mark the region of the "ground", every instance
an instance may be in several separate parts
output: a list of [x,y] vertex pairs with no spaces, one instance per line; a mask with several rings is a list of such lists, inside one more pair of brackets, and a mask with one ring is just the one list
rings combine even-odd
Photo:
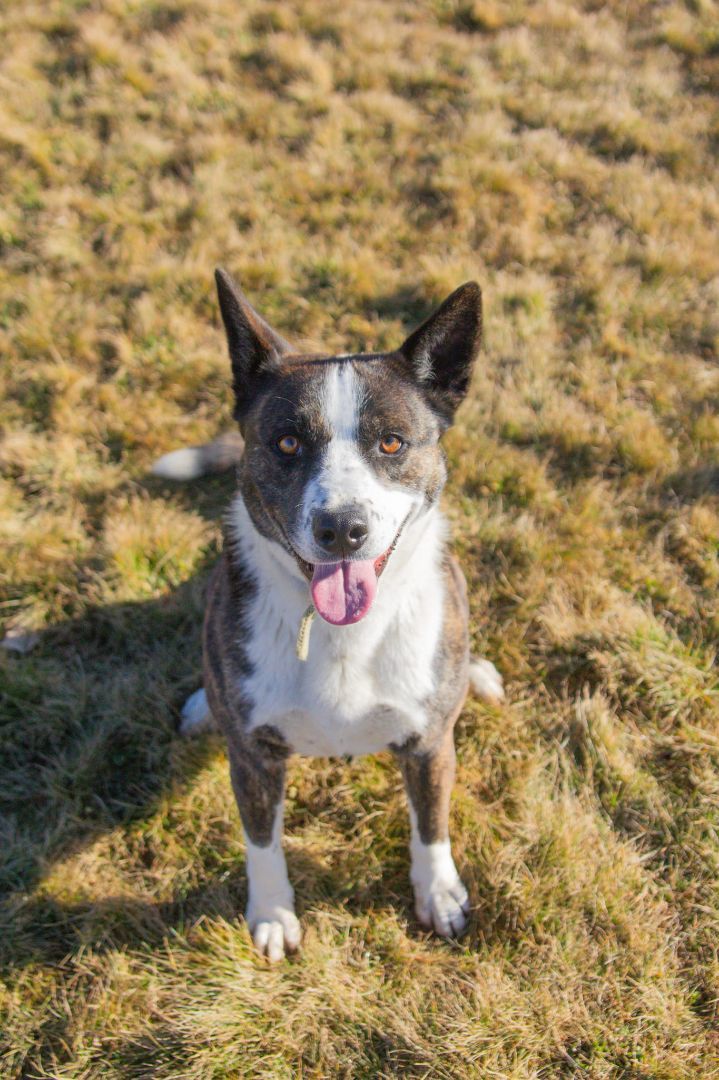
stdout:
[[[249,1077],[705,1078],[719,1076],[719,698],[714,658],[719,638],[719,257],[716,155],[719,148],[719,8],[710,0],[657,3],[548,0],[404,1],[13,0],[0,12],[0,305],[2,633],[40,636],[35,650],[0,656],[3,730],[1,749],[0,1069],[5,1077],[190,1079]],[[291,340],[341,351],[392,346],[457,284],[475,277],[485,290],[486,342],[471,396],[446,444],[452,474],[445,502],[470,588],[474,648],[495,661],[507,680],[508,704],[495,710],[470,701],[458,725],[458,777],[451,821],[457,861],[472,896],[472,930],[456,945],[423,934],[412,916],[404,796],[391,759],[292,763],[287,798],[287,853],[305,934],[303,954],[272,969],[254,954],[244,919],[243,845],[221,741],[210,735],[185,743],[175,734],[181,702],[199,685],[202,591],[220,542],[219,515],[231,492],[231,479],[175,486],[147,477],[156,455],[230,429],[228,368],[211,278],[215,264],[227,266],[273,323]]]

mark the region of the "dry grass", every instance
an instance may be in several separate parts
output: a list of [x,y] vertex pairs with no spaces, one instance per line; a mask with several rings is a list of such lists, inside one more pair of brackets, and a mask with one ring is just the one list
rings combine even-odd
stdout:
[[[719,10],[713,0],[576,4],[561,0],[279,2],[216,0],[14,0],[0,12],[0,313],[2,613],[6,630],[46,629],[34,653],[0,657],[3,705],[0,1068],[4,1077],[103,1078],[347,1077],[678,1078],[719,1076],[719,702],[714,656],[719,640],[719,323],[718,152]],[[178,705],[197,684],[203,582],[218,545],[217,515],[230,490],[224,481],[171,489],[146,478],[156,454],[228,428],[228,370],[210,279],[216,262],[227,265],[285,333],[341,350],[392,344],[455,284],[474,276],[486,287],[487,345],[473,395],[447,445],[453,471],[447,502],[472,593],[474,638],[508,676],[511,703],[500,713],[469,703],[458,729],[460,767],[452,821],[457,853],[476,911],[470,935],[456,947],[423,936],[412,923],[403,796],[391,761],[294,763],[288,793],[288,853],[307,938],[302,956],[271,971],[253,954],[245,925],[242,844],[221,744],[211,738],[182,746],[174,735]]]

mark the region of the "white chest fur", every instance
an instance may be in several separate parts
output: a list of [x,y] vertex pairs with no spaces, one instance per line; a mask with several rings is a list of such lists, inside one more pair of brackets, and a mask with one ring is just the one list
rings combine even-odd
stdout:
[[257,533],[240,499],[233,506],[233,522],[244,559],[256,583],[256,592],[246,616],[246,646],[252,670],[243,687],[253,703],[250,728],[268,724],[280,730],[293,750],[309,756],[374,753],[424,730],[427,720],[424,703],[435,687],[434,661],[440,638],[443,613],[443,588],[441,558],[444,535],[444,524],[436,508],[408,526],[384,572],[372,610],[360,623],[336,628],[315,617],[307,662],[296,659],[295,644],[301,617],[310,602],[309,589],[290,555]]

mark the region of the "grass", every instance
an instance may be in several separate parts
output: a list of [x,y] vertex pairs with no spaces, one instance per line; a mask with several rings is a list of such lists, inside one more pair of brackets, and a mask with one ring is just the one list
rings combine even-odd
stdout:
[[[300,3],[175,0],[15,0],[0,12],[0,320],[2,615],[4,632],[43,631],[33,653],[2,655],[0,994],[0,1072],[9,1078],[446,1077],[665,1080],[719,1076],[719,690],[714,662],[719,640],[719,379],[718,8],[712,0],[657,5],[526,0]],[[243,847],[221,742],[211,737],[183,745],[174,734],[180,703],[199,684],[202,589],[219,544],[218,516],[231,491],[225,480],[171,488],[146,476],[159,452],[212,437],[230,426],[228,366],[210,276],[216,263],[229,267],[270,320],[292,339],[340,350],[390,346],[460,281],[477,277],[486,292],[486,346],[472,394],[446,444],[452,471],[446,502],[471,592],[473,641],[507,676],[510,704],[495,712],[470,701],[458,726],[459,769],[453,816],[456,855],[475,908],[470,935],[454,946],[423,935],[412,921],[404,798],[391,760],[293,762],[287,798],[287,851],[306,937],[302,956],[270,971],[253,953],[244,921]]]

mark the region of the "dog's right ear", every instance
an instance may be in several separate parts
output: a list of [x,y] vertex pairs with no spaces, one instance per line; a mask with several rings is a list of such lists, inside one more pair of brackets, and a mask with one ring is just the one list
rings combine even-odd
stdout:
[[262,374],[279,366],[282,356],[293,351],[292,346],[266,323],[254,309],[225,270],[217,267],[215,274],[219,303],[227,337],[233,375],[233,388],[235,396],[235,418],[240,419],[251,397],[255,380]]

